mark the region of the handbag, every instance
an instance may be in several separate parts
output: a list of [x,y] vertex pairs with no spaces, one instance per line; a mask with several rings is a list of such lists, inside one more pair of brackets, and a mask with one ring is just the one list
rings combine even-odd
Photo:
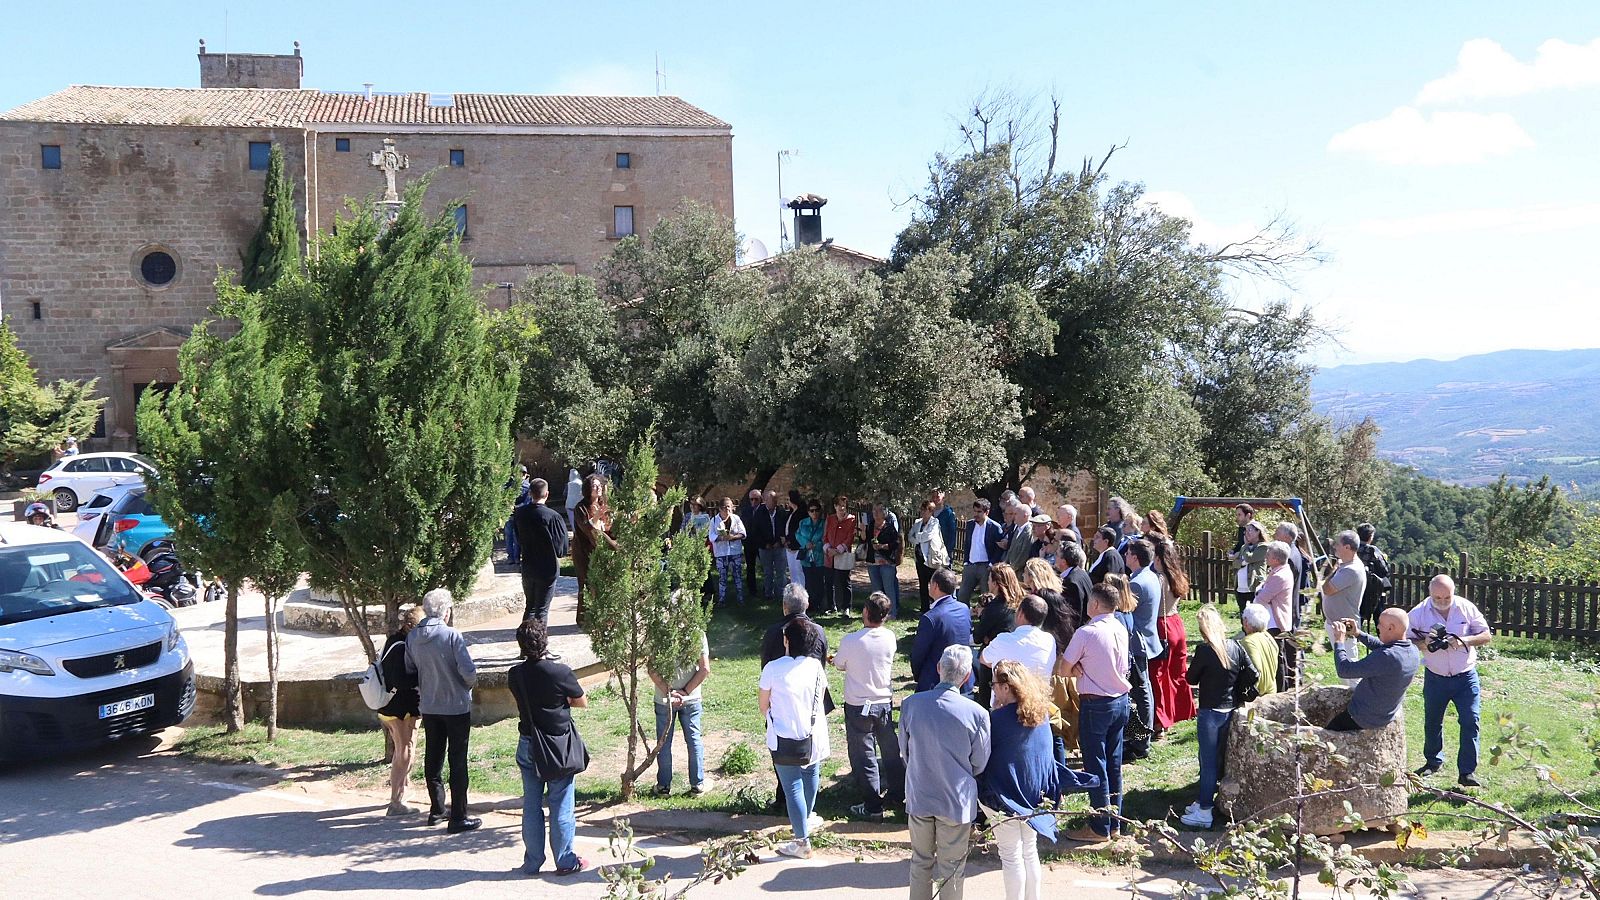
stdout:
[[1249,703],[1260,697],[1259,688],[1260,674],[1253,664],[1248,653],[1238,641],[1230,641],[1231,646],[1235,649],[1239,658],[1236,662],[1236,672],[1233,694],[1235,708]]
[[389,688],[383,683],[382,664],[388,654],[399,642],[390,645],[379,658],[368,667],[358,685],[358,689],[365,704],[372,710],[380,710],[389,704],[398,690]]
[[531,739],[539,744],[536,768],[542,780],[551,781],[575,775],[587,770],[590,760],[590,754],[577,729],[573,727],[562,734],[554,735],[535,727]]
[[848,572],[853,570],[857,559],[855,554],[848,552],[835,552],[829,555],[829,564],[831,569]]

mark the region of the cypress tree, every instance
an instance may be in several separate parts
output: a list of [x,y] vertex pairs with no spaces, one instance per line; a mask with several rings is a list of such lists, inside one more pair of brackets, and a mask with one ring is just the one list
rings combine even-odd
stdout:
[[293,186],[284,171],[284,158],[281,150],[275,143],[270,150],[262,201],[261,221],[242,258],[242,283],[250,291],[261,291],[274,284],[286,273],[300,274],[302,267],[300,234],[294,202]]
[[[319,402],[297,470],[296,524],[313,584],[339,595],[356,623],[368,605],[383,605],[392,631],[402,603],[415,602],[430,588],[443,586],[460,596],[470,589],[510,505],[509,482],[513,460],[511,426],[518,376],[488,340],[487,317],[472,282],[471,264],[460,251],[452,207],[432,219],[422,212],[425,178],[409,187],[396,220],[386,226],[354,203],[331,235],[322,237],[306,278],[284,281],[279,320],[303,330],[307,364],[303,377],[316,381]],[[356,628],[371,659],[377,655],[364,626]]]
[[272,333],[266,298],[231,283],[226,274],[218,278],[217,314],[240,323],[232,338],[218,338],[205,321],[196,326],[180,352],[178,383],[167,396],[147,391],[137,412],[142,450],[158,464],[149,495],[165,521],[171,523],[184,556],[225,583],[224,691],[227,729],[236,732],[243,724],[238,656],[238,602],[241,585],[247,579],[267,597],[267,645],[269,669],[268,739],[276,737],[277,649],[274,623],[276,600],[293,589],[302,569],[299,544],[290,538],[292,508],[286,494],[315,403],[314,385],[302,377],[306,361],[293,342]]

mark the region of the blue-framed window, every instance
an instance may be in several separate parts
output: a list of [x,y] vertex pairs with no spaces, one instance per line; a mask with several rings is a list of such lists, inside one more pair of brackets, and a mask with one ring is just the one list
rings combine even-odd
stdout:
[[619,169],[631,169],[631,154],[628,152],[619,152],[615,154],[615,166]]
[[41,164],[43,169],[62,169],[61,147],[58,145],[41,145]]
[[464,149],[451,149],[449,152],[449,165],[452,167],[464,167]]
[[615,206],[614,211],[614,227],[613,232],[614,236],[620,238],[634,234],[634,206]]
[[271,142],[253,142],[249,142],[249,169],[259,171],[265,171],[268,167],[271,149]]
[[456,207],[454,213],[455,219],[456,231],[459,237],[464,240],[468,238],[468,211],[465,205]]
[[336,152],[349,152],[350,148],[350,142],[348,138],[335,138],[335,148]]

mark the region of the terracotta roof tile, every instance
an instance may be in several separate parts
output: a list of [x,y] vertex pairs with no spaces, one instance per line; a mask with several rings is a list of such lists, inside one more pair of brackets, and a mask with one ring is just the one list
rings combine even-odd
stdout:
[[193,89],[73,86],[1,114],[0,119],[88,124],[119,124],[275,127],[293,127],[302,124],[307,110],[319,91],[282,89]]
[[[410,126],[415,125],[476,125],[727,128],[729,124],[676,97],[622,97],[486,94],[431,95],[426,93],[376,94],[369,101],[359,92],[345,93],[308,90],[212,88],[208,89],[74,86],[0,114],[0,120],[76,123],[258,127],[354,124]],[[430,96],[451,97],[450,105],[431,105]]]

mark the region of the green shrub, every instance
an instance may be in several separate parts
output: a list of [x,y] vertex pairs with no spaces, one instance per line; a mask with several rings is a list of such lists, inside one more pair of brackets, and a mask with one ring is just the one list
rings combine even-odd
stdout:
[[756,754],[749,744],[742,741],[729,747],[722,757],[721,770],[724,774],[731,776],[739,776],[751,774],[756,770],[757,758]]

